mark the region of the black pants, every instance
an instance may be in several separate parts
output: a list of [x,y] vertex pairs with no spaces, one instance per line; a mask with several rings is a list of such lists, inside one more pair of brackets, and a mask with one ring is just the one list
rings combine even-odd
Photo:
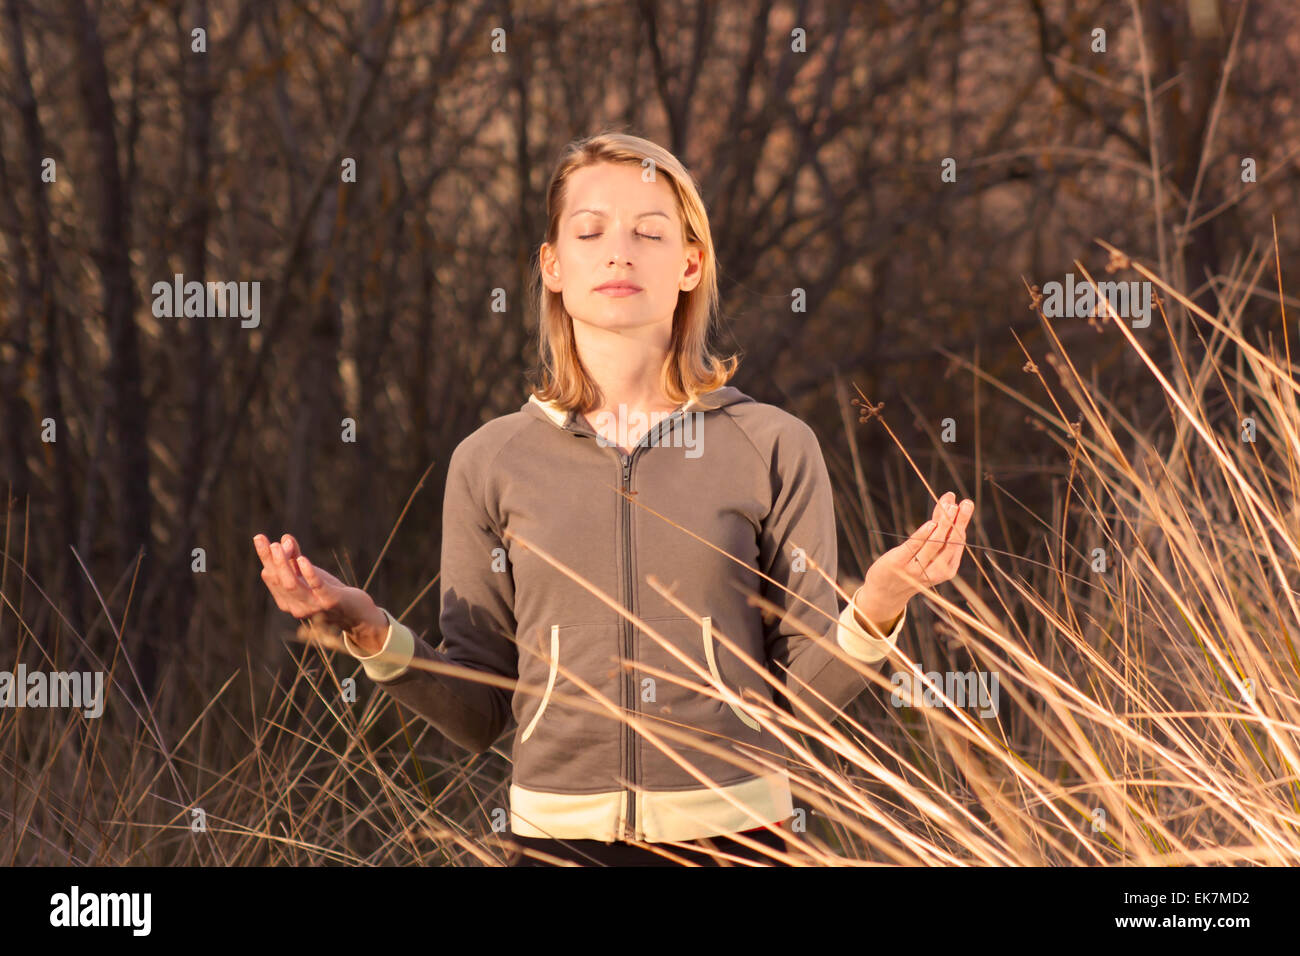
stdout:
[[[521,854],[520,848],[534,849],[585,866],[673,866],[682,865],[649,849],[620,841],[610,843],[585,839],[555,839],[528,837],[511,834],[507,839],[515,845],[509,859],[509,866],[552,866],[557,865]],[[683,841],[689,845],[712,846],[715,850],[771,866],[789,866],[785,862],[773,859],[758,850],[752,849],[726,836]],[[702,866],[746,866],[730,860],[719,860],[709,854],[664,844],[663,851]],[[744,836],[781,852],[786,851],[786,842],[779,833],[764,827],[743,831]]]

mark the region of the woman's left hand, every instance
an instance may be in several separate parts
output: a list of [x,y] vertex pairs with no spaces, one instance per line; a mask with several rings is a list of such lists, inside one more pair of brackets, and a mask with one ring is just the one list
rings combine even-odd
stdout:
[[903,612],[908,601],[925,587],[946,581],[955,576],[965,549],[965,530],[974,510],[974,502],[965,498],[958,506],[954,492],[947,492],[937,502],[932,519],[918,528],[907,540],[883,554],[871,565],[855,598],[858,614],[869,622],[893,621]]

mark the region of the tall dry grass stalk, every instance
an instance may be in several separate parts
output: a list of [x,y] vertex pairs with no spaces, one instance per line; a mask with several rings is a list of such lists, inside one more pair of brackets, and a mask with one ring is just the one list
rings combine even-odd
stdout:
[[[1296,591],[1300,424],[1288,345],[1252,343],[1240,318],[1268,260],[1244,269],[1220,290],[1220,314],[1210,316],[1149,270],[1112,249],[1112,263],[1155,283],[1163,306],[1175,300],[1196,319],[1200,348],[1162,368],[1148,345],[1107,307],[1103,333],[1120,337],[1162,393],[1167,414],[1144,427],[1126,419],[1109,396],[1132,382],[1086,382],[1044,317],[1051,352],[1041,359],[1025,354],[1030,387],[1022,391],[963,361],[972,375],[1030,411],[1031,420],[1058,443],[1069,468],[1065,491],[1047,514],[1022,514],[1042,542],[1037,554],[1015,554],[1004,542],[1009,502],[997,502],[998,523],[976,514],[959,578],[917,599],[898,653],[868,669],[873,685],[836,724],[737,697],[697,667],[692,687],[745,709],[797,756],[789,768],[800,811],[788,861],[803,864],[1175,865],[1300,863],[1300,666],[1294,636],[1300,628]],[[509,735],[489,753],[468,758],[373,687],[334,637],[306,624],[276,672],[257,659],[224,674],[201,656],[174,659],[157,701],[140,700],[117,622],[111,659],[99,659],[81,638],[32,633],[17,594],[26,569],[7,557],[0,625],[17,633],[17,660],[32,670],[60,670],[78,653],[109,674],[106,710],[98,720],[67,709],[0,709],[0,860],[8,864],[418,864],[495,865],[506,859],[496,831],[506,821]],[[994,716],[961,706],[892,706],[893,674],[907,671],[943,695],[945,671],[997,673],[1001,700]],[[652,745],[673,752],[688,739],[671,726],[626,717],[573,674],[566,675],[585,693],[568,701],[614,721],[630,720]],[[716,740],[693,745],[731,755],[739,766],[773,767],[770,757]],[[659,582],[650,582],[685,614],[696,614]],[[345,700],[345,679],[355,679],[357,702]],[[1255,422],[1255,441],[1242,440],[1246,418]],[[1094,570],[1097,547],[1105,553],[1106,571]],[[58,601],[26,582],[53,611]],[[660,635],[610,601],[654,639]],[[1286,329],[1279,268],[1279,323]]]

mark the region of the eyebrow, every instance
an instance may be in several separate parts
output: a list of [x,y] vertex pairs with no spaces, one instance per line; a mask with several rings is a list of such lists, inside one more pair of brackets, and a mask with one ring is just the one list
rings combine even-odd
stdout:
[[[607,214],[596,209],[582,208],[574,211],[569,218],[572,218],[582,213],[588,213],[603,217]],[[671,217],[667,213],[657,210],[642,213],[637,216],[638,220],[649,216],[661,216],[671,221]]]

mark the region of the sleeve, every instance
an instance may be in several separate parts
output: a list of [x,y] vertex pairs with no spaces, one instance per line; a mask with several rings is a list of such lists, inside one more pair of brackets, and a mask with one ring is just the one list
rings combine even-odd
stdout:
[[435,649],[385,611],[391,625],[383,649],[365,658],[347,641],[348,651],[361,660],[368,676],[393,698],[412,710],[457,744],[475,753],[490,749],[512,718],[511,689],[480,682],[473,677],[436,673],[410,665],[414,657],[469,668],[517,681],[513,571],[502,557],[507,553],[480,496],[472,490],[484,486],[476,480],[463,444],[451,456],[444,499],[441,556],[441,611],[438,623],[443,642]]
[[[837,656],[831,648],[832,641],[848,656],[867,665],[883,660],[896,642],[907,614],[903,613],[883,640],[871,636],[857,623],[851,601],[841,610],[832,581],[837,581],[837,530],[829,475],[815,434],[804,422],[794,419],[795,425],[781,434],[775,445],[770,466],[774,500],[760,530],[760,559],[763,573],[789,590],[783,590],[763,580],[763,596],[782,612],[779,619],[767,625],[765,639],[768,658],[785,682],[791,709],[796,701],[828,720],[871,684],[856,665]],[[809,691],[809,687],[828,700],[831,708]],[[812,562],[824,570],[830,581],[812,568]],[[790,710],[801,717],[800,709]]]

